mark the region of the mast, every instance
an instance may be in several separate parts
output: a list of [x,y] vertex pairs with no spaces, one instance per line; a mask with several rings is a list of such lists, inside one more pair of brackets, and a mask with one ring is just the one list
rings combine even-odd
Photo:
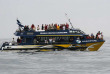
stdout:
[[65,15],[67,19],[71,25],[72,29],[74,29],[74,28],[71,22],[66,13],[65,14]]

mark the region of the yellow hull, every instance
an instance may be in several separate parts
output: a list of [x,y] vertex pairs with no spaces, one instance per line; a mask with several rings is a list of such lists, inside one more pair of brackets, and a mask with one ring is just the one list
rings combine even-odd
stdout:
[[[88,48],[85,49],[78,49],[82,51],[87,50],[92,51],[96,51],[102,46],[104,42],[95,42],[93,43],[82,44],[78,44],[74,47],[84,47],[84,46]],[[54,46],[59,46],[65,48],[70,48],[68,47],[72,45],[70,44],[58,44],[60,45],[56,45]]]
[[[89,50],[89,51],[97,51],[103,45],[104,41],[102,42],[87,43],[87,44],[19,45],[19,46],[13,46],[11,48],[13,48],[13,49],[18,49],[18,48],[22,50],[23,48],[25,51],[26,49],[30,49],[30,50],[33,49],[34,50],[34,49],[37,50],[38,49],[38,51],[54,51],[56,48],[57,50],[63,50],[63,49],[72,49],[72,50],[75,50],[75,49],[79,51],[85,51],[85,50]],[[12,50],[12,49],[8,49],[8,50]],[[71,48],[71,45],[73,48]],[[7,50],[6,48],[5,50]],[[77,48],[77,49],[76,48]]]
[[104,42],[98,42],[94,43],[87,43],[86,45],[88,50],[91,51],[96,51],[102,46]]

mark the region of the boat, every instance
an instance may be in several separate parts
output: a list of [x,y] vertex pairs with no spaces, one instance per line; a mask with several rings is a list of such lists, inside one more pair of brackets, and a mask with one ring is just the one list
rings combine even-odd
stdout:
[[71,28],[63,29],[65,30],[61,29],[57,30],[58,29],[40,30],[35,30],[29,29],[29,27],[26,28],[26,26],[22,25],[20,21],[18,20],[17,19],[17,23],[19,27],[19,29],[13,34],[18,37],[19,37],[17,41],[18,42],[4,42],[1,47],[0,50],[3,51],[15,51],[13,50],[20,51],[37,51],[35,52],[44,51],[59,51],[63,50],[67,49],[65,50],[78,51],[96,51],[102,46],[105,41],[103,38],[99,38],[97,34],[97,37],[92,37],[92,38],[87,34],[81,30],[79,29]]

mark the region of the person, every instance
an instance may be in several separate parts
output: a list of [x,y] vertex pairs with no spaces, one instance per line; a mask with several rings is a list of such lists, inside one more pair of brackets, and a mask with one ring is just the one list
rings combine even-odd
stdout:
[[66,25],[66,31],[69,27],[69,24],[67,22]]
[[45,25],[43,25],[43,30],[45,30]]
[[65,24],[63,24],[63,30],[65,30]]
[[40,30],[39,25],[37,26],[37,30]]
[[51,27],[49,23],[48,30],[51,30]]
[[19,36],[17,39],[17,42],[19,45],[20,41]]
[[90,39],[90,36],[88,35],[87,34],[86,39]]
[[42,25],[42,31],[44,28],[43,23]]
[[53,24],[51,24],[51,25],[51,29],[53,32],[54,28]]
[[29,27],[25,25],[24,27],[24,31],[28,31],[29,29]]
[[34,26],[34,24],[31,25],[31,30],[33,30]]
[[61,43],[65,42],[64,38],[61,37],[60,42]]
[[61,31],[63,27],[61,23],[60,25],[60,29]]
[[91,35],[91,39],[94,39],[94,36],[92,32]]
[[45,31],[47,31],[47,25],[45,23]]
[[13,45],[15,45],[15,42],[13,37],[12,44]]
[[45,44],[48,44],[48,40],[45,40]]
[[24,31],[26,31],[26,24],[24,27]]
[[35,37],[33,41],[34,45],[38,42],[37,41]]
[[72,41],[74,40],[72,36],[69,40],[69,42],[74,42]]
[[101,38],[103,41],[103,35],[101,31]]
[[57,30],[60,30],[60,26],[58,24],[57,26]]
[[98,31],[98,33],[96,35],[96,39],[99,39],[99,36],[97,35],[100,35],[100,31]]
[[47,31],[49,27],[47,24]]
[[36,31],[36,27],[34,25],[33,30]]
[[98,34],[98,39],[101,39],[101,34]]
[[55,43],[55,38],[51,39],[53,40],[53,43]]
[[54,31],[58,30],[57,29],[56,25],[58,24],[54,24]]
[[52,38],[50,37],[49,39],[49,43],[52,44]]

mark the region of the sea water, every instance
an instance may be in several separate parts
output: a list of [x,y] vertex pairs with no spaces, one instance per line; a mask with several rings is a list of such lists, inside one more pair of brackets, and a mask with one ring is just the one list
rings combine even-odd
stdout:
[[[97,51],[69,51],[67,50],[63,51],[59,51],[43,52],[23,53],[19,53],[10,51],[8,52],[0,52],[0,74],[110,74],[110,39],[108,38],[106,38],[106,41],[102,47]],[[5,41],[4,39],[1,39],[0,42],[1,43]],[[9,38],[8,41],[10,41]]]

